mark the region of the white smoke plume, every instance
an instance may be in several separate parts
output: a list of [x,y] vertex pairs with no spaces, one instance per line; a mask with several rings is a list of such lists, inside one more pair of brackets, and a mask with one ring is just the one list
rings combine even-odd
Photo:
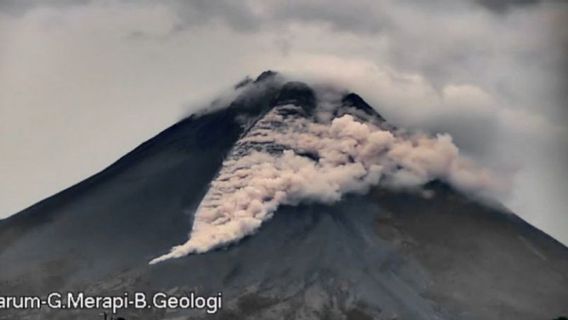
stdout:
[[169,253],[153,260],[150,264],[195,253],[201,253],[233,243],[256,232],[265,221],[269,220],[280,205],[293,205],[310,202],[333,203],[350,193],[366,193],[371,186],[380,185],[395,188],[417,188],[435,179],[442,180],[463,191],[478,194],[500,192],[506,188],[506,183],[494,178],[491,173],[478,167],[460,155],[450,136],[443,134],[432,137],[419,134],[411,135],[394,130],[385,123],[369,121],[349,108],[335,101],[320,100],[314,116],[306,115],[306,111],[299,106],[291,105],[276,106],[249,129],[233,148],[196,212],[189,240],[184,244],[173,247]]

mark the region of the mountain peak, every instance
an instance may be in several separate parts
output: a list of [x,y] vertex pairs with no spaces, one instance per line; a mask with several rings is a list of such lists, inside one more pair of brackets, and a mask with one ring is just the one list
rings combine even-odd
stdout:
[[[249,76],[235,85],[236,89],[245,89],[232,105],[246,109],[249,114],[253,109],[262,113],[273,107],[288,104],[299,106],[306,112],[306,115],[312,115],[315,110],[318,109],[318,104],[322,103],[321,99],[328,99],[319,95],[311,84],[305,82],[294,80],[288,80],[279,73],[271,70],[267,70],[258,75],[254,81]],[[387,126],[385,119],[359,95],[353,92],[345,91],[338,89],[328,89],[326,90],[336,90],[335,95],[340,97],[337,101],[333,101],[335,117],[341,116],[349,113],[360,118],[362,120],[371,121],[377,123],[383,123]],[[260,98],[258,103],[251,103],[251,97]]]
[[275,106],[283,105],[288,104],[292,104],[303,107],[306,112],[311,112],[316,106],[316,97],[313,89],[309,87],[306,83],[294,81],[286,82],[281,88],[278,95],[273,104]]
[[352,92],[350,92],[343,97],[342,101],[343,105],[350,107],[353,107],[361,110],[370,115],[374,115],[378,117],[380,121],[385,121],[385,119],[373,108],[361,97],[357,94]]
[[258,83],[264,81],[268,79],[271,79],[277,76],[278,74],[279,73],[271,70],[265,70],[267,71],[263,71],[254,81],[256,83]]

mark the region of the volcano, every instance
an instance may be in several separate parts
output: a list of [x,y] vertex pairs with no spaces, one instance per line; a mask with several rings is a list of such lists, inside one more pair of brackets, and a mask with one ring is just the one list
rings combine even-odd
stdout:
[[[462,159],[448,137],[414,136],[388,123],[376,110],[355,93],[315,88],[301,82],[288,81],[275,72],[267,71],[254,80],[246,79],[235,87],[236,98],[228,103],[188,117],[144,143],[101,172],[0,222],[0,286],[3,296],[45,296],[52,292],[81,292],[94,296],[117,296],[129,292],[214,295],[222,293],[223,307],[213,316],[201,310],[174,308],[122,309],[114,316],[129,319],[552,319],[568,315],[568,248],[500,205],[483,200],[494,185],[491,175]],[[95,319],[108,310],[54,310],[44,307],[30,310],[0,309],[0,319]]]

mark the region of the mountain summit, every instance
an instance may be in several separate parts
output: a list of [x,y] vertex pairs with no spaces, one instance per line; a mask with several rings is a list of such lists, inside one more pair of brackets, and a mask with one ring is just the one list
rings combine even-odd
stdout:
[[[247,79],[236,85],[236,98],[225,106],[188,117],[144,143],[101,172],[5,220],[0,221],[0,283],[3,295],[46,295],[52,292],[82,291],[94,296],[119,296],[127,292],[215,295],[222,294],[224,306],[213,316],[201,310],[175,309],[119,309],[118,315],[127,319],[552,319],[568,313],[568,249],[506,209],[486,205],[480,200],[501,188],[500,180],[462,156],[448,135],[430,136],[406,132],[387,123],[382,116],[355,93],[290,81],[269,70],[254,80]],[[41,310],[0,310],[0,319],[57,319],[96,318],[101,310]]]

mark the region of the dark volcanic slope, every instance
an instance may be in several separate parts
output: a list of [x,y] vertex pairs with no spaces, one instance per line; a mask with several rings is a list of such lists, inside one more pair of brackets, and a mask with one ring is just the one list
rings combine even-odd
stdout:
[[[549,319],[568,314],[568,249],[514,215],[476,203],[439,182],[428,185],[435,196],[426,198],[417,195],[376,189],[366,196],[349,196],[336,205],[306,205],[281,207],[257,234],[227,248],[200,255],[194,255],[149,266],[148,261],[186,239],[193,214],[226,155],[242,133],[242,124],[267,111],[277,98],[309,107],[312,102],[303,91],[283,89],[273,75],[265,74],[246,95],[227,109],[182,121],[142,145],[102,172],[0,223],[0,286],[3,295],[24,294],[45,294],[51,291],[81,290],[96,294],[120,293],[134,290],[182,292],[193,290],[203,293],[224,292],[224,308],[215,318],[235,319]],[[95,311],[0,311],[0,319],[76,319],[79,313],[90,319],[98,317]],[[183,312],[133,311],[120,313],[128,319],[185,319]],[[344,102],[368,112],[369,106],[356,95],[347,95]],[[191,318],[207,317],[200,311]]]

